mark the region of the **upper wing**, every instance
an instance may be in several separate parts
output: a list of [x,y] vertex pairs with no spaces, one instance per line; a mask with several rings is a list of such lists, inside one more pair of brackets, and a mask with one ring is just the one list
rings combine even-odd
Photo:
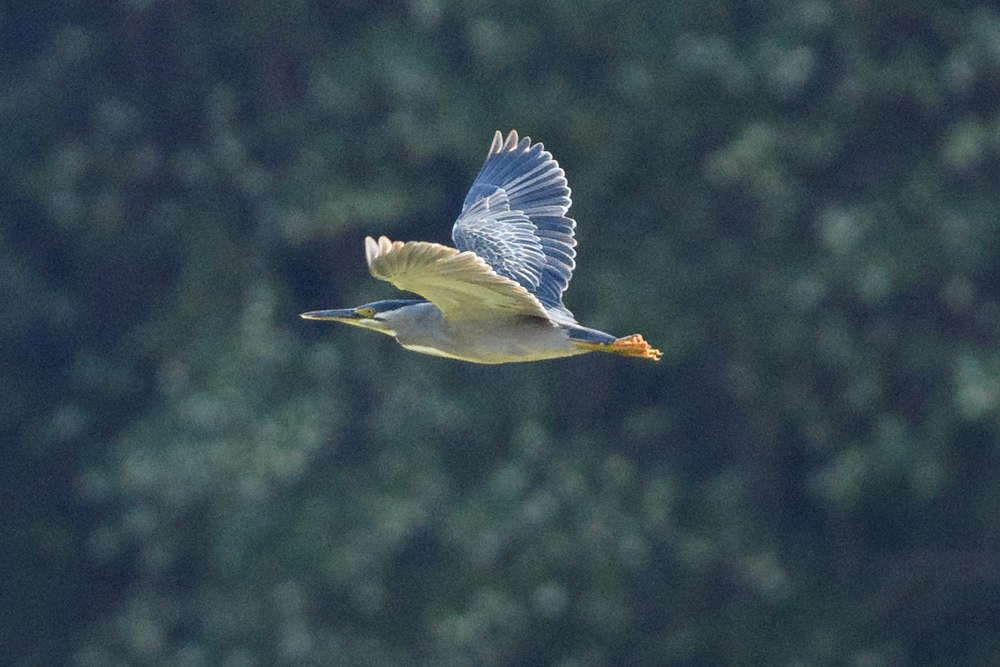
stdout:
[[530,138],[519,139],[516,131],[511,131],[505,139],[497,131],[486,160],[463,204],[463,210],[453,228],[453,239],[458,249],[476,251],[499,274],[520,282],[546,306],[568,313],[562,304],[562,295],[569,283],[575,264],[574,220],[565,216],[571,204],[569,188],[563,171],[541,143],[531,144]]
[[536,234],[537,228],[522,211],[512,211],[505,191],[497,188],[491,195],[480,198],[465,210],[453,229],[453,239],[458,249],[471,251],[483,258],[498,274],[512,279],[533,292],[538,288],[546,261],[542,246]]
[[533,316],[548,319],[548,315],[542,304],[525,287],[510,279],[499,275],[479,256],[471,252],[464,252],[438,244],[425,242],[393,242],[383,236],[377,242],[371,237],[366,237],[366,256],[372,276],[391,283],[399,289],[421,295],[438,307],[448,320],[494,319],[517,316]]

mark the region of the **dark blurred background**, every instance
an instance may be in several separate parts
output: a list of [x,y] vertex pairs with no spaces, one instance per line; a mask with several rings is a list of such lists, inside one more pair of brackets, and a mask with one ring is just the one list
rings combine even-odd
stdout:
[[[0,6],[0,664],[16,667],[363,665],[595,667],[610,665],[849,667],[1000,665],[1000,270],[1000,11],[971,2],[825,0],[652,2],[479,0],[315,1],[54,0]],[[366,273],[363,236],[444,242],[495,131],[513,129],[545,143],[568,173],[578,225],[578,270],[565,302],[584,323],[623,335],[638,331],[666,354],[660,365],[602,355],[523,365],[482,367],[408,353],[383,335],[299,320],[304,310],[352,305],[397,293]]]

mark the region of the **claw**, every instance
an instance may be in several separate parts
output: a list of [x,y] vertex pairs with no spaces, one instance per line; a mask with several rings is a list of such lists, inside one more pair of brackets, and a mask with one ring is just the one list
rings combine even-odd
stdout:
[[620,338],[609,344],[589,342],[574,341],[575,346],[581,349],[589,351],[597,351],[618,354],[624,356],[643,358],[655,361],[660,361],[662,353],[648,344],[639,333]]
[[633,334],[633,335],[621,338],[609,344],[605,347],[605,351],[623,355],[644,358],[656,361],[661,360],[662,354],[658,349],[654,348],[647,343],[640,334]]

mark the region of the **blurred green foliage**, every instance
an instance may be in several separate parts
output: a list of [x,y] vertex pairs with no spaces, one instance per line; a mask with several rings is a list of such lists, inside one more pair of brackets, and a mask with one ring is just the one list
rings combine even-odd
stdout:
[[[483,2],[479,0],[197,3],[125,0],[0,8],[5,66],[0,72],[0,373],[3,587],[0,662],[18,667],[340,665],[759,665],[876,667],[999,663],[1000,543],[1000,272],[1000,13],[975,3],[891,2]],[[666,353],[660,366],[594,357],[485,369],[407,353],[382,336],[301,322],[299,311],[354,304],[393,293],[365,272],[361,240],[366,233],[443,242],[494,131],[513,128],[544,142],[568,172],[581,246],[568,304],[585,324],[624,334],[639,331]]]

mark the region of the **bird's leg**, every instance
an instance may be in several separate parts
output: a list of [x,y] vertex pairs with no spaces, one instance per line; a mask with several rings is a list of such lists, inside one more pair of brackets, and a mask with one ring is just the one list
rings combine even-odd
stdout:
[[581,349],[618,354],[623,356],[638,357],[658,361],[662,358],[662,353],[648,344],[639,333],[630,336],[619,338],[610,343],[598,343],[578,341],[574,341],[574,345]]
[[656,361],[661,359],[662,353],[647,343],[640,334],[633,334],[633,335],[621,338],[605,346],[605,351],[618,354],[625,356],[631,356],[644,358]]

